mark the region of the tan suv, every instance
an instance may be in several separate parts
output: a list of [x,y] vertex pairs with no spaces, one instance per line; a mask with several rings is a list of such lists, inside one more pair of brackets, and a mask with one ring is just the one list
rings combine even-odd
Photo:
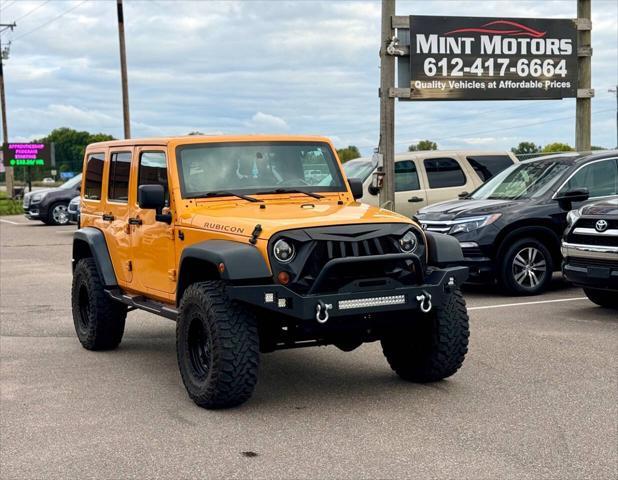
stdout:
[[[460,194],[472,191],[489,179],[518,161],[510,151],[457,150],[453,151],[431,151],[409,152],[395,156],[395,200],[396,212],[410,217],[423,207],[440,202],[457,199]],[[378,190],[371,187],[373,173],[378,165],[370,158],[360,158],[344,163],[344,170],[348,178],[362,178],[364,193],[361,202],[377,206],[379,201]]]

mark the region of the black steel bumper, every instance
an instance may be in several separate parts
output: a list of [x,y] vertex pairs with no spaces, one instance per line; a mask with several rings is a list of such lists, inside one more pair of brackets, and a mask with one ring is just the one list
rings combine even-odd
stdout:
[[379,288],[368,286],[370,282],[357,282],[356,288],[348,286],[345,292],[301,295],[282,285],[272,284],[264,285],[228,286],[228,293],[233,299],[303,320],[315,319],[319,308],[323,319],[325,308],[329,317],[340,317],[401,310],[420,310],[422,304],[426,309],[429,296],[433,307],[440,307],[445,301],[445,297],[466,281],[468,274],[468,267],[452,267],[441,269],[429,269],[422,285],[408,286],[387,282]]

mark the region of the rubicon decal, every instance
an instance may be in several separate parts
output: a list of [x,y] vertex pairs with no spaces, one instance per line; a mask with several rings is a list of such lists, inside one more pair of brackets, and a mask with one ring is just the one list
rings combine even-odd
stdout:
[[228,225],[209,222],[206,222],[203,227],[207,229],[221,231],[231,233],[243,234],[245,230],[239,227]]
[[577,70],[577,31],[573,21],[564,19],[515,19],[495,18],[410,16],[410,77],[411,99],[500,99],[561,98],[576,96]]

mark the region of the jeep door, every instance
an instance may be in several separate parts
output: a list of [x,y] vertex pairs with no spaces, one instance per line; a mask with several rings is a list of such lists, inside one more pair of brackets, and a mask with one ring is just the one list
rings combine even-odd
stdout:
[[163,300],[173,300],[176,286],[174,232],[172,225],[155,220],[156,211],[148,209],[141,209],[138,204],[137,194],[139,186],[152,184],[163,185],[166,196],[166,207],[170,208],[170,192],[168,183],[166,150],[161,147],[138,147],[136,151],[137,160],[136,177],[134,184],[135,198],[131,202],[131,214],[129,220],[131,232],[133,271],[134,278],[132,288]]
[[106,197],[101,218],[103,225],[103,231],[119,285],[127,287],[132,281],[131,246],[130,231],[128,227],[129,209],[129,187],[131,175],[131,167],[133,155],[133,147],[113,147],[109,149],[107,160],[108,165],[106,170],[107,186]]

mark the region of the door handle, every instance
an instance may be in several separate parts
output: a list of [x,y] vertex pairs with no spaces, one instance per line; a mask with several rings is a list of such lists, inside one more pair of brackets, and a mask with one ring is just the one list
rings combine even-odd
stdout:
[[128,224],[131,225],[142,225],[142,220],[138,218],[129,218],[128,220]]
[[105,214],[101,216],[104,221],[108,221],[110,222],[114,221],[114,216],[110,214]]
[[416,196],[415,196],[408,199],[408,202],[412,203],[421,202],[423,201],[423,198]]

